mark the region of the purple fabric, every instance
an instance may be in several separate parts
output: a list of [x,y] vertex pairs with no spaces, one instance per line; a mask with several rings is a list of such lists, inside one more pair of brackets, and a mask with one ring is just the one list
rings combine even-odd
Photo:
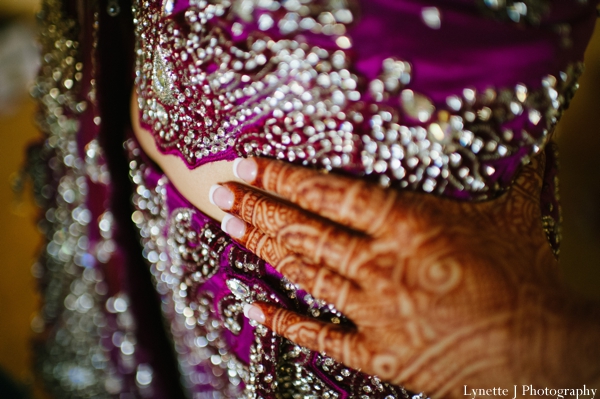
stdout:
[[[236,244],[230,244],[221,255],[220,267],[218,272],[199,288],[199,290],[212,292],[214,295],[214,307],[225,296],[231,293],[225,282],[228,275],[232,274],[231,266],[229,263],[228,254]],[[244,327],[241,334],[237,337],[227,331],[228,344],[237,357],[245,363],[249,364],[249,348],[254,338],[251,329],[248,324],[248,320],[244,319]],[[169,210],[169,218],[173,210],[180,208],[194,209],[193,205],[180,194],[174,186],[169,185],[167,191],[167,207]],[[192,225],[195,231],[200,231],[201,228],[207,225],[212,225],[217,232],[220,228],[219,224],[209,217],[199,212],[195,212],[192,221]],[[157,181],[163,175],[153,170],[149,176],[149,180],[153,180]]]
[[[536,99],[524,106],[538,110],[542,120],[533,124],[528,117],[528,110],[514,115],[502,105],[493,110],[495,116],[484,123],[465,123],[465,130],[479,131],[476,135],[486,141],[508,129],[514,132],[513,138],[497,142],[513,148],[511,154],[488,156],[475,152],[474,159],[463,161],[473,174],[482,174],[484,190],[451,183],[438,176],[436,182],[437,187],[446,187],[435,192],[448,197],[465,200],[491,198],[508,187],[523,160],[537,152],[555,123],[554,113],[560,114],[563,104],[567,104],[571,94],[568,88],[557,87],[559,106],[543,96],[543,79],[548,76],[558,77],[583,59],[583,53],[595,23],[595,2],[548,2],[550,12],[543,13],[538,24],[518,23],[507,20],[505,10],[496,11],[496,18],[485,16],[486,12],[494,14],[481,2],[464,0],[423,2],[415,0],[373,0],[359,1],[355,21],[347,27],[353,47],[345,52],[352,61],[349,70],[359,76],[360,102],[350,103],[341,110],[348,111],[353,107],[359,107],[365,118],[364,123],[353,123],[353,151],[347,155],[351,162],[334,168],[358,176],[370,174],[391,179],[392,186],[424,191],[420,184],[410,185],[407,180],[400,183],[388,166],[387,172],[367,171],[361,157],[366,148],[360,137],[373,135],[369,119],[372,115],[368,105],[373,104],[394,110],[403,126],[427,128],[437,117],[422,123],[403,110],[397,93],[378,103],[368,91],[368,84],[381,74],[383,59],[392,58],[408,62],[412,68],[411,81],[405,87],[430,99],[436,111],[447,111],[449,115],[458,115],[445,103],[450,95],[461,97],[464,89],[473,89],[479,94],[490,88],[499,93],[513,92],[517,84],[526,85],[529,94],[538,91]],[[280,144],[282,149],[262,155],[286,159],[285,151],[292,144],[269,141],[261,134],[271,114],[267,113],[239,129],[234,126],[225,127],[226,134],[236,140],[234,146],[199,159],[187,159],[182,153],[187,146],[182,133],[173,141],[165,142],[159,127],[142,121],[142,126],[153,132],[160,152],[181,156],[189,168],[220,160],[229,160],[250,154],[244,148],[249,144],[258,143],[258,148]],[[250,34],[258,33],[274,39],[290,38],[333,51],[337,50],[336,37],[304,31],[286,36],[280,32],[277,24],[265,31],[259,31],[257,19],[265,12],[255,10],[252,18],[247,20],[228,14],[208,20],[209,30],[215,27],[226,31],[233,44],[243,48]],[[164,18],[173,19],[182,30],[190,29],[182,14],[190,7],[189,1],[175,1],[173,15]],[[439,13],[441,24],[439,29],[433,29],[424,22],[423,11],[434,6]],[[170,62],[177,63],[175,84],[182,93],[186,88],[179,81],[190,64],[171,58]],[[185,99],[183,106],[191,120],[203,120],[202,112],[192,109]],[[205,113],[219,123],[219,106],[207,105]],[[201,138],[210,136],[215,131],[205,127],[193,132]],[[318,141],[314,147],[330,156],[340,155],[334,151],[321,148]],[[256,104],[265,98],[260,96],[245,108],[254,111]],[[163,104],[167,112],[175,112],[182,107]],[[209,64],[200,67],[209,73],[219,66]],[[310,163],[318,167],[330,167],[313,158]],[[460,180],[456,169],[450,169],[451,178]],[[274,18],[284,18],[281,9],[273,13]],[[287,159],[298,164],[303,164],[303,158]],[[570,71],[568,79],[576,78],[577,72]],[[241,83],[237,87],[243,90],[248,84]],[[339,129],[343,121],[334,120]],[[306,140],[299,128],[296,133]],[[412,169],[402,160],[402,167]],[[510,117],[496,116],[506,112]],[[209,100],[213,93],[205,93]],[[276,121],[283,125],[283,117]]]
[[[445,107],[445,98],[452,94],[459,94],[465,87],[473,87],[480,90],[490,87],[512,87],[517,83],[524,83],[534,89],[539,87],[541,77],[563,71],[569,62],[583,59],[583,54],[595,23],[595,2],[553,2],[553,12],[545,18],[540,26],[527,26],[482,17],[480,8],[472,1],[431,1],[426,6],[437,6],[441,15],[441,28],[437,30],[430,28],[423,23],[421,15],[424,4],[418,1],[370,0],[362,2],[360,23],[350,31],[358,59],[357,68],[368,77],[375,78],[382,60],[388,57],[397,57],[407,60],[414,65],[415,76],[410,88],[428,95],[439,106]],[[572,26],[573,47],[562,48],[554,24],[558,21]]]

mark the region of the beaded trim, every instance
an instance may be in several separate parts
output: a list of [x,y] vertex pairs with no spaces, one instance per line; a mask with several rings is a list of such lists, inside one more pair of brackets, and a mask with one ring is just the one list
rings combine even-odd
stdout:
[[[508,184],[502,162],[510,157],[523,161],[543,148],[564,106],[572,96],[582,65],[573,64],[558,76],[545,76],[535,91],[523,84],[480,91],[470,88],[447,98],[445,104],[434,105],[431,99],[410,89],[414,68],[407,60],[389,58],[384,60],[378,77],[370,82],[355,71],[350,54],[352,44],[346,33],[357,18],[353,1],[322,2],[315,0],[301,2],[255,1],[191,1],[188,9],[175,14],[169,2],[139,0],[134,6],[138,50],[136,80],[141,120],[153,133],[158,146],[165,152],[179,154],[191,168],[213,160],[255,155],[273,157],[301,164],[376,176],[382,184],[469,199],[484,199],[495,195]],[[296,34],[311,34],[320,37],[321,45],[311,45]]]

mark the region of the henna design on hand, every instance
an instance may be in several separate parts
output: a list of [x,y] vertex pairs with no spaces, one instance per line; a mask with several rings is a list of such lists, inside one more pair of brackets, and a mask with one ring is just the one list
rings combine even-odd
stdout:
[[326,174],[276,161],[257,158],[252,161],[258,169],[252,187],[233,182],[222,184],[233,193],[234,201],[229,212],[247,223],[246,233],[238,241],[271,264],[285,276],[315,296],[333,304],[355,323],[355,330],[315,320],[269,304],[258,304],[265,315],[265,326],[301,345],[322,352],[352,367],[433,396],[462,396],[460,389],[465,384],[513,386],[527,376],[551,385],[564,382],[564,358],[537,353],[531,343],[536,342],[538,348],[551,347],[564,348],[564,334],[572,327],[572,318],[566,321],[565,316],[574,305],[561,280],[556,261],[541,226],[540,195],[545,160],[541,156],[522,170],[509,192],[493,201],[478,203],[460,202],[417,193],[387,190],[362,180]]

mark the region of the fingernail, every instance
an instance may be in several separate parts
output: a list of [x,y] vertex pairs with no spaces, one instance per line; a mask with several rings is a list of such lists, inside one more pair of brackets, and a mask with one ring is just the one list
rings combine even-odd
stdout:
[[235,176],[251,184],[256,178],[257,174],[257,163],[252,159],[238,158],[234,160],[233,168],[233,172]]
[[243,238],[245,231],[245,222],[238,218],[230,214],[226,214],[222,220],[221,226],[222,230],[231,236],[235,238]]
[[233,205],[234,199],[234,195],[230,190],[225,187],[218,185],[214,185],[210,187],[209,195],[209,199],[212,204],[217,206],[224,210],[229,210]]
[[243,308],[243,312],[246,317],[255,321],[259,323],[264,323],[265,319],[265,316],[261,309],[256,306],[249,304],[245,304]]

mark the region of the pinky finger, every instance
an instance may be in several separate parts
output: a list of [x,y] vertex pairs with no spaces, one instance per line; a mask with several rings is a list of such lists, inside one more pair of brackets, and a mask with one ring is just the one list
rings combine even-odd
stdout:
[[359,335],[356,331],[337,325],[313,319],[285,309],[275,305],[259,302],[245,306],[244,313],[247,317],[256,321],[278,334],[299,345],[320,353],[324,353],[340,362],[350,366],[351,360],[352,348],[356,349]]

